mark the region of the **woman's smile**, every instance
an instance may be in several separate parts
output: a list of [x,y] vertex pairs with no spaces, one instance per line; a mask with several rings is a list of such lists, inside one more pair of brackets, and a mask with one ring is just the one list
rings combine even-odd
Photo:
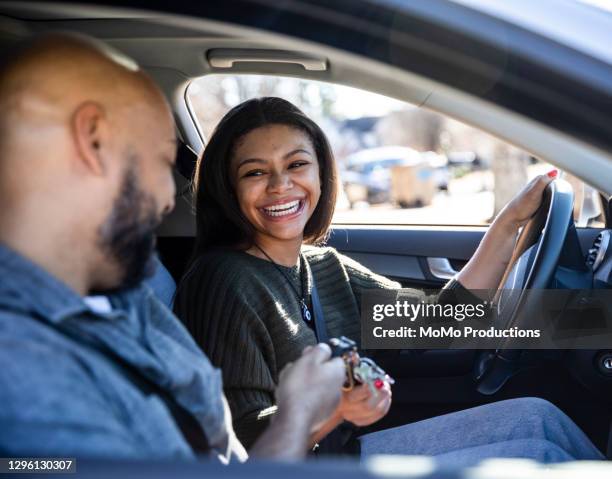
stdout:
[[305,202],[303,199],[297,199],[293,200],[284,200],[259,208],[259,210],[271,220],[274,221],[282,221],[291,220],[303,213]]

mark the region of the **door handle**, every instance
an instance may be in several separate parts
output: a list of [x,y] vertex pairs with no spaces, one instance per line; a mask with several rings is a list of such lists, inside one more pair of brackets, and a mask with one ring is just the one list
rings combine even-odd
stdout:
[[452,278],[460,272],[455,270],[451,265],[449,260],[447,258],[437,257],[427,257],[427,263],[431,274],[438,279],[448,280]]

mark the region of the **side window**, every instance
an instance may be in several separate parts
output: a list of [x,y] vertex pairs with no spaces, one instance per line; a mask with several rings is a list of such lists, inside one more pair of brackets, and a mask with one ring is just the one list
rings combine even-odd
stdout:
[[[189,103],[205,139],[209,137],[222,116],[232,107],[250,98],[261,96],[279,96],[291,101],[320,125],[327,135],[334,151],[342,184],[334,218],[335,224],[486,225],[515,194],[533,177],[551,170],[551,166],[484,132],[439,114],[393,99],[362,90],[327,83],[292,78],[252,75],[211,75],[192,82],[187,93]],[[597,192],[574,177],[564,175],[572,184],[576,193],[576,221],[579,226],[602,226],[602,209]]]

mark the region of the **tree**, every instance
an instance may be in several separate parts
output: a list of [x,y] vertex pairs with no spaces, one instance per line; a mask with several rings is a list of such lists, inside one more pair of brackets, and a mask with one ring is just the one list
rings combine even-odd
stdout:
[[440,148],[440,136],[445,123],[444,117],[440,115],[426,110],[415,108],[411,108],[393,112],[384,117],[377,123],[375,128],[377,136],[381,145],[395,145],[408,146],[419,151],[438,151]]
[[494,216],[498,214],[501,210],[516,194],[527,182],[527,168],[529,157],[526,153],[502,142],[497,142],[491,161],[491,168],[493,172],[494,182]]

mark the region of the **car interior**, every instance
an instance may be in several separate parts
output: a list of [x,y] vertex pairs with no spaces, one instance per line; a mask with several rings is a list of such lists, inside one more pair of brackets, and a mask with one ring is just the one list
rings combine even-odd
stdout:
[[[603,129],[594,132],[579,118],[564,123],[550,120],[559,114],[519,91],[506,96],[492,86],[515,61],[513,46],[508,42],[504,56],[494,44],[484,50],[491,72],[488,80],[474,76],[461,78],[467,89],[445,77],[454,73],[403,67],[389,60],[406,53],[399,50],[381,52],[373,34],[347,36],[347,42],[362,42],[361,54],[332,40],[319,42],[306,36],[291,36],[288,25],[261,30],[243,20],[232,23],[226,18],[229,14],[213,7],[199,15],[186,16],[187,3],[179,2],[183,15],[102,7],[23,2],[0,2],[0,46],[7,52],[15,42],[33,34],[50,31],[73,31],[95,36],[135,59],[160,85],[172,106],[180,139],[175,176],[178,189],[176,207],[158,231],[158,257],[170,276],[158,280],[166,292],[180,282],[194,242],[195,224],[191,199],[191,179],[197,158],[207,141],[191,110],[186,92],[193,79],[216,74],[257,74],[317,80],[354,87],[388,96],[452,117],[486,131],[574,175],[598,191],[606,226],[574,226],[572,194],[560,186],[551,190],[548,207],[537,220],[543,222],[529,245],[539,244],[543,252],[537,263],[542,288],[559,281],[559,267],[577,272],[569,282],[579,289],[612,288],[611,208],[612,162],[609,146],[612,139]],[[545,398],[559,407],[575,421],[605,454],[612,449],[612,343],[607,350],[478,351],[474,350],[377,350],[376,361],[395,378],[391,413],[369,430],[383,429],[503,399],[531,396]],[[328,244],[380,274],[393,278],[407,288],[440,289],[471,258],[486,230],[486,226],[357,224],[334,224]],[[405,26],[400,18],[391,35],[398,35]],[[558,92],[572,89],[559,78]],[[568,257],[580,258],[579,265],[558,259]],[[472,38],[467,51],[485,40]],[[514,109],[508,106],[509,97],[521,104]],[[418,64],[424,54],[411,58]]]

